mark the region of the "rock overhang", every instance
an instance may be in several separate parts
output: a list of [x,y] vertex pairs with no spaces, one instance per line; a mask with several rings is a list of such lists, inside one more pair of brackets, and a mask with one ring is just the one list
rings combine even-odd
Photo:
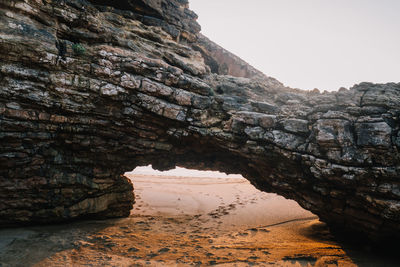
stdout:
[[[399,121],[400,83],[379,84],[362,83],[348,90],[327,93],[309,92],[287,88],[274,79],[264,75],[198,33],[199,28],[191,28],[197,17],[187,11],[185,1],[138,1],[148,6],[148,11],[141,5],[120,10],[118,6],[103,6],[109,1],[89,1],[101,5],[92,6],[88,1],[29,1],[4,4],[2,9],[0,49],[10,51],[0,55],[0,139],[0,189],[2,201],[0,205],[0,224],[53,222],[82,217],[104,217],[127,216],[134,200],[131,183],[121,175],[137,166],[152,164],[156,169],[165,170],[177,166],[242,174],[259,189],[280,194],[293,199],[316,214],[329,225],[362,233],[373,239],[398,236],[400,213],[399,175],[400,171],[398,150],[400,145]],[[77,55],[72,48],[73,43],[84,46],[86,53]],[[57,42],[65,42],[65,59],[61,56]],[[135,5],[136,1],[128,1],[128,5]],[[163,2],[168,2],[169,7],[163,7]]]

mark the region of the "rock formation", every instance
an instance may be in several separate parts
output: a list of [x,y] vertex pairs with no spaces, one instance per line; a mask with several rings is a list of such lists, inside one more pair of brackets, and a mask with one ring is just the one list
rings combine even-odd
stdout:
[[151,164],[158,170],[167,170],[176,166],[241,174],[260,190],[274,192],[297,201],[300,205],[316,214],[331,226],[361,233],[372,239],[400,237],[400,160],[398,151],[400,147],[400,83],[376,84],[362,83],[351,88],[329,93],[310,92],[287,88],[275,79],[266,76],[201,35],[196,15],[188,9],[186,0],[113,0],[40,0],[10,1],[0,1],[0,224],[58,222],[80,217],[100,218],[128,216],[134,200],[132,185],[122,174],[136,167]]

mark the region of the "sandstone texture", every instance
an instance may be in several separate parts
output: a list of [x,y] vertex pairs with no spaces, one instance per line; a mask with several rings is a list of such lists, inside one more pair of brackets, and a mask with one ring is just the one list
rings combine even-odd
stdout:
[[330,226],[362,234],[374,240],[400,237],[400,130],[400,83],[377,84],[361,83],[352,88],[329,93],[311,92],[292,89],[252,68],[243,61],[199,34],[200,27],[186,0],[148,0],[132,1],[38,0],[0,2],[0,225],[64,221],[84,217],[99,218],[128,216],[134,200],[132,184],[122,173],[150,163],[155,169],[166,170],[176,166],[241,174],[260,190],[276,193],[297,201],[300,205],[316,214]]

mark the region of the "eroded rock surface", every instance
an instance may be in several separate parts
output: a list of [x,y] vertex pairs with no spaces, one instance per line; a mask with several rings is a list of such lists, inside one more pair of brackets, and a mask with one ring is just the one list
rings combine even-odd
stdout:
[[0,224],[55,222],[81,217],[111,217],[128,215],[134,200],[131,183],[121,174],[136,167],[150,164],[161,171],[177,166],[242,174],[261,190],[277,193],[297,201],[300,205],[316,214],[329,225],[362,233],[371,238],[400,237],[400,162],[398,150],[400,146],[399,118],[400,112],[400,83],[381,84],[361,83],[348,90],[344,89],[330,93],[308,92],[287,88],[276,80],[264,75],[199,34],[200,28],[196,22],[196,15],[188,9],[186,0],[162,1],[143,0],[139,1],[27,0],[23,1],[0,1]]

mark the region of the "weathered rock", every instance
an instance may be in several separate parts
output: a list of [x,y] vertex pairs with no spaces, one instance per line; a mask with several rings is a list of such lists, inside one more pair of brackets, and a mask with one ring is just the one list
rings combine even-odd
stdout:
[[308,133],[309,131],[308,126],[308,122],[307,120],[295,119],[284,119],[282,123],[284,128],[286,131],[300,134],[303,133]]
[[151,164],[157,169],[166,170],[176,166],[241,174],[261,190],[278,193],[294,200],[332,226],[364,234],[372,239],[400,237],[399,191],[400,161],[398,150],[400,146],[400,84],[359,84],[350,89],[330,93],[308,92],[287,88],[273,78],[267,77],[200,35],[195,15],[187,9],[187,2],[183,0],[165,1],[143,0],[139,1],[27,0],[23,1],[3,1],[0,6],[0,52],[0,72],[0,224],[53,222],[82,217],[111,217],[128,215],[134,201],[131,183],[121,174],[136,167]]
[[390,147],[391,145],[392,128],[385,122],[366,122],[364,123],[356,123],[355,125],[357,137],[357,145],[362,146],[378,147],[380,146],[386,148]]

